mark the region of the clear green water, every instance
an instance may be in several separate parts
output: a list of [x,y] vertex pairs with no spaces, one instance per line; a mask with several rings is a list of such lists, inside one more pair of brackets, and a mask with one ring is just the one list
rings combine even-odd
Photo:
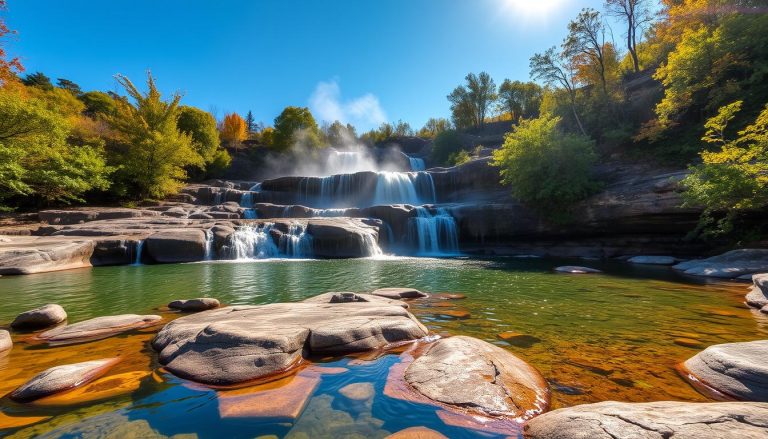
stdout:
[[[284,261],[109,267],[18,277],[0,277],[0,322],[9,322],[17,313],[45,303],[59,303],[68,310],[70,323],[102,315],[126,313],[154,313],[172,299],[211,296],[227,304],[256,304],[297,300],[328,291],[369,291],[378,287],[407,286],[430,292],[462,293],[468,297],[462,300],[414,302],[413,312],[437,334],[468,334],[503,346],[537,367],[552,385],[554,407],[607,400],[643,401],[666,400],[706,401],[674,372],[674,366],[702,348],[683,346],[694,342],[703,347],[712,344],[766,338],[768,319],[742,305],[746,284],[707,284],[681,277],[667,268],[635,267],[619,263],[510,259],[411,259],[320,261]],[[348,373],[323,376],[302,414],[292,421],[251,417],[226,418],[221,415],[218,392],[191,386],[166,374],[163,380],[143,380],[137,391],[101,402],[71,407],[47,408],[20,406],[3,399],[3,413],[14,416],[51,416],[47,420],[22,428],[0,430],[0,436],[27,437],[99,437],[117,431],[114,437],[189,434],[201,437],[255,437],[268,434],[292,437],[383,437],[402,428],[425,425],[452,437],[478,437],[480,432],[443,425],[434,408],[397,400],[382,394],[388,368],[399,360],[394,354],[366,362],[349,364],[349,358],[336,359],[329,365],[348,367]],[[117,373],[158,368],[148,344],[152,333],[119,336],[113,340],[49,349],[25,341],[24,335],[14,335],[16,346],[10,355],[0,361],[0,389],[5,393],[33,374],[62,361],[83,361],[117,353],[130,358]],[[337,394],[340,388],[352,382],[373,382],[376,391],[373,400],[362,406],[351,405]],[[606,274],[579,276],[555,274],[551,268],[573,262],[604,269]],[[511,331],[526,334],[525,343],[505,342],[497,335]],[[470,314],[461,320],[445,314]]]

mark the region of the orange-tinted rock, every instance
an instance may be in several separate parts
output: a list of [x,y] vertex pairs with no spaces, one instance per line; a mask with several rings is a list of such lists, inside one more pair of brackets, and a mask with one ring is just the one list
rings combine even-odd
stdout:
[[430,295],[430,299],[451,300],[459,300],[464,299],[467,297],[463,294],[457,293],[436,293],[438,294],[434,294]]
[[447,437],[440,433],[434,430],[430,429],[426,427],[411,427],[399,431],[386,437],[385,439],[448,439]]
[[273,418],[285,420],[294,420],[300,415],[321,380],[315,376],[303,376],[300,374],[262,385],[231,391],[222,391],[218,392],[220,418]]
[[528,348],[542,340],[533,336],[512,331],[507,331],[499,334],[498,333],[498,337],[503,340],[514,346]]
[[5,429],[16,428],[25,426],[33,424],[49,419],[51,417],[45,416],[10,416],[0,411],[0,430]]
[[699,340],[690,338],[676,338],[675,340],[674,338],[674,343],[681,346],[692,348],[701,348],[702,344]]
[[71,390],[92,381],[105,373],[121,359],[118,358],[109,358],[53,367],[39,373],[11,393],[10,398],[19,402],[30,402],[54,394]]
[[73,324],[59,327],[42,333],[38,335],[39,339],[51,343],[60,344],[77,343],[102,339],[134,329],[144,328],[155,325],[161,322],[162,318],[156,315],[143,315],[126,314],[122,315],[99,317]]
[[459,319],[467,319],[471,317],[471,315],[469,311],[461,309],[439,309],[441,310],[436,310],[435,314],[445,317],[449,317]]
[[506,435],[512,437],[517,438],[522,428],[522,424],[513,419],[507,418],[495,418],[484,416],[471,415],[467,413],[458,412],[443,410],[437,412],[438,418],[445,424],[450,426],[481,431],[487,434]]
[[149,376],[149,372],[136,371],[113,375],[98,379],[84,386],[65,393],[54,395],[40,399],[34,402],[35,405],[58,406],[63,406],[79,404],[103,400],[134,392],[139,389],[143,379]]

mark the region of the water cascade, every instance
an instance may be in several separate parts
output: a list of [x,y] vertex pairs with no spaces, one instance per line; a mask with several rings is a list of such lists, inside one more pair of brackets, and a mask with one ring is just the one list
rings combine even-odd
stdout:
[[361,247],[362,253],[370,257],[382,256],[384,251],[378,246],[377,236],[373,233],[367,233],[363,235],[363,239],[361,243]]
[[276,257],[279,255],[279,249],[275,244],[270,234],[271,230],[274,225],[273,223],[266,223],[262,225],[250,225],[238,227],[230,238],[230,257],[237,260],[250,259],[260,259]]
[[205,232],[205,237],[206,239],[205,246],[204,261],[210,261],[214,259],[214,235],[211,229],[207,229]]
[[280,235],[279,246],[280,252],[287,257],[292,258],[311,258],[313,255],[312,236],[306,232],[306,226],[299,224],[292,224],[289,229],[289,233]]
[[395,172],[379,172],[378,176],[373,203],[373,205],[407,204],[418,205],[434,203],[436,198],[434,182],[431,175],[425,172],[413,172],[409,173]]
[[241,207],[245,208],[243,215],[243,219],[256,219],[257,217],[256,212],[253,208],[254,203],[253,196],[253,192],[257,193],[261,191],[261,183],[257,183],[249,189],[249,191],[243,193],[241,197],[240,203],[239,203]]
[[426,168],[424,159],[409,156],[408,159],[409,157],[410,166],[412,171],[424,171]]
[[409,226],[409,242],[414,242],[418,243],[418,254],[425,255],[442,255],[457,254],[459,251],[458,238],[458,230],[455,220],[450,214],[447,209],[441,208],[436,208],[433,215],[427,207],[416,207],[417,216],[410,219]]
[[326,169],[336,174],[349,174],[366,171],[372,171],[377,169],[377,165],[375,159],[367,153],[360,151],[339,151],[331,148],[330,153],[326,161]]
[[135,250],[134,261],[132,265],[137,266],[143,265],[142,264],[142,254],[144,242],[144,240],[140,240],[136,242],[134,249]]

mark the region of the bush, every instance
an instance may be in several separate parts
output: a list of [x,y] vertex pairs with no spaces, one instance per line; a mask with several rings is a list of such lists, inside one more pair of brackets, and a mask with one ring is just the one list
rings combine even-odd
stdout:
[[471,161],[472,157],[466,150],[462,150],[458,152],[451,155],[449,159],[450,164],[455,166],[463,164]]
[[449,164],[452,155],[457,153],[463,149],[462,139],[459,133],[454,130],[448,130],[440,133],[434,138],[431,156],[434,162],[441,165]]
[[591,177],[591,171],[596,159],[594,141],[583,135],[567,134],[557,129],[561,118],[548,115],[544,115],[537,119],[523,120],[506,135],[502,148],[493,152],[493,165],[501,168],[502,183],[510,186],[514,197],[558,221],[567,219],[570,207],[575,203],[587,197],[600,187]]

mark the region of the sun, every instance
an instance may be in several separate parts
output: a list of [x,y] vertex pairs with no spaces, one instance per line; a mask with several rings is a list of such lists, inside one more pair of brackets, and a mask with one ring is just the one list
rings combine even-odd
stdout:
[[564,6],[570,0],[503,0],[503,7],[504,11],[514,16],[529,19],[545,19],[550,15],[556,12],[560,8]]

